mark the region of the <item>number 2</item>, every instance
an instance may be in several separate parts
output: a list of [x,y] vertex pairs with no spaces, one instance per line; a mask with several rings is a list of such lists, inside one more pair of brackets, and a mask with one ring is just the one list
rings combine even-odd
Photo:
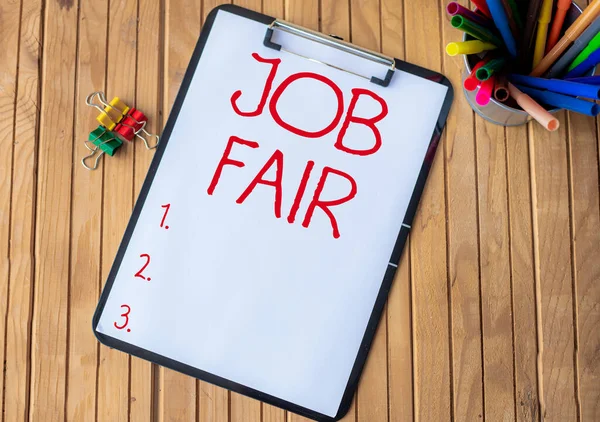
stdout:
[[[114,326],[119,330],[123,329],[127,326],[129,322],[129,318],[128,316],[131,310],[129,306],[125,304],[124,304],[120,306],[122,307],[120,308],[126,308],[126,312],[125,312],[119,316],[124,317],[125,321],[123,325],[119,326],[116,321],[115,323],[114,321]],[[127,332],[131,331],[128,327]]]
[[146,278],[142,273],[147,267],[149,265],[150,261],[150,256],[147,254],[142,254],[141,253],[140,258],[146,258],[146,262],[145,263],[142,267],[134,276],[134,277],[138,277],[143,279],[144,280],[151,281],[151,278],[149,277]]

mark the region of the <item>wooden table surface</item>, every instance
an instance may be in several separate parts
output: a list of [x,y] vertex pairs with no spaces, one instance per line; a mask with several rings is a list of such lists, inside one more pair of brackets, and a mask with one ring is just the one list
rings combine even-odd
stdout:
[[[600,225],[598,121],[573,114],[560,113],[561,129],[551,135],[537,125],[503,129],[475,117],[460,92],[461,60],[443,55],[441,45],[460,38],[442,13],[442,0],[240,0],[237,4],[328,33],[447,74],[456,88],[456,98],[391,295],[352,408],[344,421],[524,421],[545,419],[549,421],[600,421]],[[99,89],[135,105],[150,115],[150,131],[159,132],[165,122],[206,15],[219,1],[209,0],[0,0],[0,313],[1,421],[147,421],[152,420],[258,422],[297,422],[304,419],[99,345],[90,329],[92,314],[153,153],[138,143],[126,146],[91,173],[80,165],[86,136],[94,126],[95,110],[83,105],[86,94]]]

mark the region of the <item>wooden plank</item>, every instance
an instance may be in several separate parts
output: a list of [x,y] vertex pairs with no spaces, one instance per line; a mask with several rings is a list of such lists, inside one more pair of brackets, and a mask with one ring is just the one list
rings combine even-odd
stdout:
[[506,158],[504,128],[479,118],[476,123],[479,219],[480,233],[481,309],[482,314],[485,397],[485,419],[509,421],[515,419],[513,364],[512,302],[509,258],[508,219],[506,175]]
[[31,370],[30,374],[31,390],[29,420],[61,420],[65,418],[65,397],[67,354],[67,321],[69,297],[69,268],[71,181],[74,106],[77,29],[77,9],[72,2],[51,2],[45,5],[43,48],[44,62],[42,69],[42,95],[38,156],[35,238],[35,250],[34,303],[31,339]]
[[[230,392],[223,388],[215,386],[206,382],[198,381],[198,404],[200,421],[221,422],[228,422],[229,418]],[[231,3],[218,0],[203,0],[202,9],[202,22],[205,22],[206,18],[212,9],[223,3]],[[279,422],[279,419],[273,419],[272,422]]]
[[[308,1],[302,0],[284,0],[284,19],[299,25],[316,30],[320,30],[319,19],[319,7],[318,0],[312,0]],[[287,412],[287,422],[309,422],[311,420],[290,412]],[[325,2],[329,0],[321,0]]]
[[[390,293],[387,306],[388,358],[388,384],[389,416],[390,422],[400,422],[413,420],[413,398],[412,323],[410,265],[410,240],[407,241]],[[401,59],[405,59],[404,32],[404,14],[403,5],[398,3],[394,0],[381,0],[381,40],[383,53]]]
[[[4,263],[0,272],[0,359],[3,364],[2,379],[0,383],[0,395],[2,399],[0,414],[7,420],[25,420],[28,399],[29,335],[31,304],[31,287],[33,271],[33,224],[35,208],[35,166],[36,134],[38,118],[38,70],[39,45],[28,42],[34,37],[39,37],[39,23],[40,7],[26,0],[22,6],[18,1],[10,5],[0,2],[0,36],[7,42],[0,54],[0,90],[5,95],[0,95],[0,148],[3,152],[0,162],[0,199],[4,205],[0,207],[0,253]],[[20,11],[23,7],[21,25],[19,28]],[[17,63],[20,67],[17,80]]]
[[[0,148],[3,152],[0,156],[0,203],[4,204],[0,208],[0,361],[2,365],[2,379],[0,379],[0,396],[4,397],[5,362],[6,342],[6,327],[8,306],[10,258],[11,202],[12,178],[12,165],[14,134],[14,110],[17,93],[17,66],[19,43],[19,24],[20,4],[9,0],[1,0],[0,5],[0,37],[3,41],[4,46],[0,51],[0,101]],[[4,401],[0,401],[0,412],[3,412]]]
[[[349,2],[343,2],[335,0],[321,0],[321,15],[316,18],[320,18],[320,30],[324,33],[331,34],[335,34],[347,40],[351,38],[350,29],[350,11]],[[350,407],[346,415],[342,418],[342,422],[355,422],[357,417],[356,410],[356,397],[354,397]],[[319,22],[313,22],[310,24],[319,26]],[[302,418],[294,421],[305,420]],[[311,19],[313,21],[314,15]]]
[[532,210],[530,180],[528,136],[527,127],[506,128],[507,176],[509,205],[511,278],[513,287],[513,316],[516,417],[518,421],[540,421],[537,376],[537,346],[535,272],[533,253]]
[[[205,382],[199,381],[198,403],[199,415],[199,420],[202,422],[229,422],[229,392],[224,389]],[[272,422],[281,422],[276,419],[272,419]]]
[[[570,186],[571,196],[571,224],[574,284],[576,312],[576,334],[578,353],[577,382],[581,421],[600,420],[600,334],[597,329],[600,319],[600,284],[600,263],[597,258],[600,243],[599,216],[596,211],[600,208],[599,201],[600,178],[598,177],[600,161],[600,144],[597,127],[589,123],[591,119],[572,113],[569,116],[569,136],[571,180]],[[580,7],[584,8],[589,4],[589,0],[576,0]]]
[[413,376],[412,339],[411,294],[410,273],[410,244],[407,242],[389,297],[387,307],[388,343],[388,369],[389,383],[388,387],[389,417],[389,422],[401,422],[413,420]]
[[[164,43],[162,36],[162,2],[154,0],[138,0],[137,47],[137,63],[135,107],[145,113],[148,118],[148,123],[145,129],[152,134],[159,134],[162,127],[162,58]],[[155,375],[158,371],[158,366],[137,358],[131,358],[130,398],[130,420],[143,422],[153,420],[155,406],[158,396],[155,392]],[[154,155],[154,150],[147,150],[141,139],[134,139],[134,150],[133,201],[136,201],[145,178],[147,170]],[[150,137],[149,144],[154,146],[155,138]]]
[[[168,116],[177,94],[200,32],[201,22],[202,4],[201,0],[166,0],[165,5],[164,73],[165,77],[163,92],[163,108]],[[198,388],[196,380],[188,376],[162,367],[159,372],[160,376],[159,420],[195,421],[197,413],[197,394]]]
[[581,421],[600,420],[600,333],[598,329],[600,325],[600,263],[597,256],[600,245],[600,201],[598,187],[598,174],[596,122],[592,119],[572,112],[569,117],[569,151],[571,175],[570,187],[571,193],[571,209],[574,282],[576,289],[578,361],[578,388],[581,410]]
[[230,397],[230,422],[248,422],[261,421],[261,403],[254,399],[241,395],[237,393],[231,392]]
[[[96,90],[104,91],[106,82],[107,14],[107,1],[82,3],[79,18],[79,35],[75,108],[75,132],[73,150],[74,158],[72,184],[72,223],[70,247],[71,253],[70,279],[71,297],[69,316],[69,362],[67,400],[67,420],[80,421],[94,420],[96,412],[96,396],[98,353],[98,343],[91,329],[91,319],[98,301],[99,287],[104,280],[100,280],[100,261],[103,173],[102,166],[94,171],[86,170],[79,161],[91,152],[83,145],[91,130],[96,128],[98,124],[95,119],[98,114],[97,110],[85,104],[85,97]],[[93,165],[93,157],[88,165]]]
[[538,125],[532,125],[530,129],[530,151],[532,163],[532,191],[534,215],[533,221],[536,264],[536,282],[539,287],[538,308],[541,312],[542,322],[537,334],[543,336],[543,348],[541,352],[541,407],[542,417],[551,420],[577,420],[578,408],[575,390],[575,384],[573,308],[573,292],[571,274],[571,265],[569,209],[569,196],[565,122],[566,117],[563,112],[558,114],[563,125],[557,132],[549,133]]
[[[387,421],[388,409],[387,378],[387,309],[383,314],[372,343],[359,385],[356,398],[357,413],[358,421],[370,421],[374,422]],[[378,0],[351,0],[350,4],[351,14],[344,10],[338,10],[340,20],[349,15],[351,16],[350,26],[351,30],[350,37],[354,43],[374,51],[381,51],[381,40],[380,5]]]
[[[13,161],[13,151],[15,118],[14,109],[17,98],[17,66],[19,47],[19,27],[20,3],[7,0],[1,0],[0,5],[0,37],[3,41],[3,47],[0,51],[0,119],[0,172],[0,214],[0,362],[2,369],[0,383],[0,415],[4,415],[5,397],[8,394],[16,395],[7,391],[13,389],[10,384],[5,384],[8,370],[6,356],[8,346],[7,339],[7,330],[9,299],[9,282],[11,261],[10,257],[11,253],[10,235],[11,229],[11,204]],[[15,215],[22,210],[15,210]]]
[[[199,414],[199,420],[202,422],[229,422],[229,412],[230,394],[228,390],[202,381],[198,381],[198,397],[197,395]],[[207,16],[213,8],[222,3],[220,0],[204,0],[202,6],[202,22],[205,22]],[[283,422],[280,419],[274,418],[268,422]],[[267,412],[266,415],[272,414]]]
[[[102,281],[106,280],[130,216],[132,207],[133,177],[133,146],[126,142],[113,157],[104,157],[104,193],[102,231]],[[127,0],[120,2],[111,2],[109,12],[107,73],[107,97],[109,101],[116,96],[131,107],[135,98],[136,68],[136,39],[137,0]],[[130,404],[129,388],[130,380],[130,358],[127,354],[101,345],[98,386],[98,420],[127,420],[129,416]]]
[[202,10],[201,23],[205,22],[206,18],[211,11],[216,7],[219,5],[224,4],[230,4],[231,2],[232,1],[218,0],[202,0]]
[[201,0],[165,0],[165,39],[164,52],[165,68],[164,73],[166,78],[164,89],[164,109],[168,114],[177,94],[194,48],[198,38],[201,26],[201,13],[202,5]]
[[319,30],[319,7],[318,0],[284,0],[284,18],[298,25],[315,30]]
[[58,420],[65,418],[65,388],[67,357],[67,324],[69,272],[69,247],[72,151],[73,135],[73,118],[76,44],[77,40],[77,8],[72,7],[72,3],[50,3],[45,6],[44,29],[44,63],[42,75],[42,97],[38,154],[37,205],[36,211],[34,305],[31,338],[31,395],[29,405],[29,416],[31,420]]
[[[286,422],[286,412],[280,408],[263,403],[262,406],[262,422]],[[263,0],[262,8],[263,8],[262,12],[267,15],[282,19],[284,16],[284,0]]]
[[[483,378],[482,327],[481,316],[478,230],[477,163],[475,140],[480,137],[475,135],[474,115],[461,90],[463,65],[459,59],[444,54],[443,59],[445,74],[450,80],[455,88],[455,100],[446,127],[444,155],[446,163],[446,179],[448,215],[448,274],[450,282],[450,289],[452,340],[453,416],[455,420],[478,420],[484,414],[483,401]],[[448,25],[443,25],[443,45],[456,40],[458,35],[455,30]],[[477,125],[483,122],[477,117]]]
[[[447,275],[446,270],[446,214],[444,192],[444,154],[438,153],[435,158],[411,232],[411,278],[413,289],[413,347],[415,419],[429,421],[451,419],[451,409],[450,386],[451,382],[449,357],[450,351],[449,336]],[[440,12],[439,2],[433,0],[423,0],[419,7],[413,7],[412,2],[404,1],[406,44],[406,60],[434,70],[441,70],[440,54],[430,53],[440,51],[441,37],[439,30]]]
[[[231,422],[261,422],[262,414],[261,402],[257,400],[232,392],[230,395],[230,405],[231,415],[230,413]],[[233,3],[239,6],[258,11],[262,11],[261,0],[234,0]]]

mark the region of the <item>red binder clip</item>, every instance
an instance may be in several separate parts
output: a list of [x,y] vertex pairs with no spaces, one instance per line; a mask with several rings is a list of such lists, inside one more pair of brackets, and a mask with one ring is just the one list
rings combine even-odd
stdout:
[[[114,132],[123,139],[128,141],[132,141],[135,135],[136,136],[143,140],[147,149],[153,149],[157,147],[159,142],[159,136],[151,134],[144,129],[148,120],[144,113],[132,107],[121,122],[115,127]],[[155,137],[156,141],[153,146],[150,146],[148,140],[153,137]]]

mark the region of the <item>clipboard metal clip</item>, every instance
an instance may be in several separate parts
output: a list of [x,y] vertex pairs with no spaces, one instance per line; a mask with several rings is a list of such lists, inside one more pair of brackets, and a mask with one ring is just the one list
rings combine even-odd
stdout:
[[[388,86],[394,74],[395,68],[395,60],[391,57],[380,54],[346,42],[335,36],[327,35],[281,20],[276,20],[271,23],[267,29],[263,43],[266,47],[285,52],[316,62],[320,63],[371,81],[371,82],[384,87]],[[383,79],[373,76],[365,76],[343,68],[293,52],[272,41],[273,34],[275,29],[281,30],[330,47],[335,48],[354,55],[389,67]]]

